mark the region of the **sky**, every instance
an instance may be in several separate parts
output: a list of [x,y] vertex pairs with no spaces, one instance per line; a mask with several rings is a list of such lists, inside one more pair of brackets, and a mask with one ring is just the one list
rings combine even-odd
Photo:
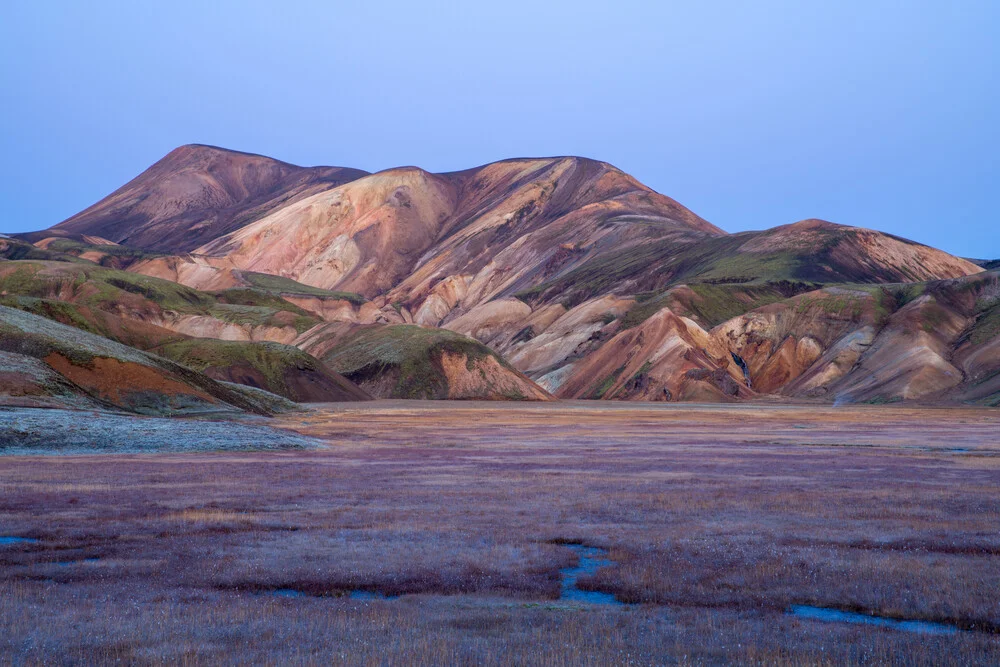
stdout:
[[510,157],[580,155],[610,162],[728,231],[762,229],[813,217],[890,232],[967,257],[1000,258],[1000,223],[996,203],[1000,188],[1000,1],[985,1],[685,2],[660,1],[346,2],[267,1],[75,2],[5,0],[0,34],[0,233],[48,228],[107,195],[180,144],[203,143],[275,157],[295,164],[349,166],[373,171],[407,164],[447,172]]

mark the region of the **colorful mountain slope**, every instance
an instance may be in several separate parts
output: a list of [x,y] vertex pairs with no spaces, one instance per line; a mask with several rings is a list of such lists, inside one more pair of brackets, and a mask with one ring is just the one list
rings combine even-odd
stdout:
[[[0,263],[0,303],[174,360],[216,379],[261,388],[296,402],[318,402],[366,400],[371,397],[311,356],[290,345],[254,340],[290,340],[320,322],[319,318],[261,289],[235,289],[213,294],[201,292],[170,282],[98,267],[21,261]],[[191,336],[210,332],[229,340]]]
[[[144,333],[168,349],[184,348],[156,331],[209,338],[280,342],[301,348],[348,374],[377,396],[492,398],[505,396],[664,400],[736,400],[766,395],[841,401],[936,400],[993,401],[998,354],[990,289],[996,277],[978,264],[896,236],[812,219],[759,232],[728,234],[606,163],[575,157],[507,160],[460,172],[433,174],[411,166],[372,174],[331,168],[300,168],[257,156],[200,146],[182,147],[114,194],[53,229],[9,241],[7,255],[61,260],[45,263],[45,271],[72,275],[86,261],[127,268],[133,279],[113,276],[119,289],[96,306],[82,293],[110,280],[84,268],[85,285],[37,294],[15,286],[8,294],[67,302],[159,327]],[[157,295],[140,304],[133,298],[147,289]],[[455,361],[453,346],[461,347],[465,365]],[[212,357],[203,342],[199,357]]]

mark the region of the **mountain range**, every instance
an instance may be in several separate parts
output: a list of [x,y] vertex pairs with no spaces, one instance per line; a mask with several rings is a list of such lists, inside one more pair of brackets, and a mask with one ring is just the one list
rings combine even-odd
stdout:
[[[109,196],[48,230],[0,237],[0,400],[16,404],[101,405],[141,412],[174,413],[210,409],[275,410],[285,401],[361,400],[371,397],[549,400],[553,398],[677,401],[792,400],[881,403],[898,401],[1000,403],[1000,273],[995,262],[967,260],[906,239],[867,229],[811,219],[758,232],[728,233],[607,163],[575,157],[506,160],[459,172],[434,174],[412,166],[371,173],[343,167],[299,167],[258,155],[199,145],[180,147]],[[170,376],[168,390],[151,379]]]

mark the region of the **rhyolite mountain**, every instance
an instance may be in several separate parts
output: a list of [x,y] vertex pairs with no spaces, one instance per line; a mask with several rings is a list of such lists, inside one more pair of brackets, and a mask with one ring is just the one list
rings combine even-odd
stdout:
[[[48,230],[2,239],[6,265],[33,262],[98,265],[206,294],[205,312],[168,308],[156,316],[125,307],[114,315],[200,338],[240,338],[291,345],[377,396],[443,398],[590,398],[652,400],[738,400],[768,395],[836,401],[955,400],[996,404],[1000,400],[999,273],[925,245],[872,230],[811,219],[758,232],[729,234],[605,162],[573,157],[506,160],[459,172],[435,174],[411,166],[374,173],[335,167],[301,168],[259,156],[204,146],[182,146],[103,201]],[[234,298],[258,316],[233,315]],[[49,298],[74,302],[65,289]],[[287,324],[273,327],[278,312]]]

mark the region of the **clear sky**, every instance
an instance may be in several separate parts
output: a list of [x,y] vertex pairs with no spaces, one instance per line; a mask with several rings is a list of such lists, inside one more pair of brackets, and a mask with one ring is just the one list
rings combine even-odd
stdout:
[[609,161],[728,231],[764,228],[812,217],[888,231],[965,256],[1000,258],[1000,80],[1000,2],[990,0],[660,2],[656,1],[346,2],[187,2],[6,0],[0,29],[0,232],[45,228],[99,200],[180,144],[198,142],[264,154],[301,165],[330,164],[375,170],[409,164],[444,172],[515,156],[581,155]]

